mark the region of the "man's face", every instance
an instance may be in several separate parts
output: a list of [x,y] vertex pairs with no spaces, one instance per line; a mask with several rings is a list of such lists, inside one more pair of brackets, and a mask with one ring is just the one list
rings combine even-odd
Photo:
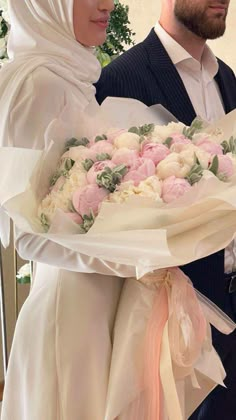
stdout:
[[223,35],[225,31],[226,24],[225,23],[228,10],[230,0],[175,0],[174,11],[175,16],[179,22],[183,24],[186,28],[201,38],[205,39],[214,39],[219,37]]

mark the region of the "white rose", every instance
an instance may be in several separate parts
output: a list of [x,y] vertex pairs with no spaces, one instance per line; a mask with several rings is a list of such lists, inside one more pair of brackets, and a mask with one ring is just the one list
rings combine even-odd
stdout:
[[173,175],[178,178],[184,178],[189,172],[192,166],[192,160],[189,155],[185,156],[181,156],[182,153],[178,154],[177,153],[173,153],[169,155],[157,165],[157,175],[158,175],[160,179],[164,179],[168,177]]
[[119,136],[115,138],[114,142],[114,146],[119,149],[120,148],[124,148],[124,147],[132,150],[136,150],[139,151],[140,149],[140,141],[139,143],[140,138],[137,134],[129,132],[126,132],[119,135]]
[[156,125],[152,134],[152,137],[157,138],[161,138],[163,142],[164,141],[173,134],[178,134],[176,133],[182,134],[185,126],[183,123],[177,122],[179,123],[171,122],[167,125],[163,125],[163,126]]

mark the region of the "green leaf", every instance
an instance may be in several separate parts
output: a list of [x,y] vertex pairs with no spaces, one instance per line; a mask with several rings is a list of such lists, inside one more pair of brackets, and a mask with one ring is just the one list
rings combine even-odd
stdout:
[[171,144],[171,143],[173,139],[172,137],[169,137],[162,143],[169,148],[170,148]]
[[87,172],[88,172],[91,167],[93,166],[94,162],[92,159],[84,159],[86,160],[82,161],[82,165]]
[[127,172],[127,167],[123,164],[117,166],[112,169],[108,167],[104,168],[104,170],[97,175],[97,177],[96,181],[98,185],[99,186],[104,188],[111,192],[115,191],[116,187],[121,181],[123,177]]
[[43,213],[42,212],[40,218],[41,222],[42,226],[43,226],[45,231],[47,232],[50,226],[49,220],[48,220],[47,216]]
[[104,134],[102,135],[100,135],[96,136],[95,140],[93,141],[98,142],[103,140],[107,140],[107,136]]
[[193,135],[200,131],[202,131],[201,130],[203,126],[203,121],[198,117],[196,117],[193,121],[190,127],[184,127],[183,131],[183,135],[191,140],[192,140]]
[[146,136],[150,134],[154,131],[155,125],[151,123],[152,124],[145,124],[141,126],[137,127],[133,127],[129,128],[128,132],[134,133],[140,136]]
[[82,222],[81,227],[84,232],[88,232],[90,228],[91,228],[94,223],[95,219],[95,217],[92,211],[91,210],[89,217],[88,215],[84,215],[82,216],[83,220],[83,224]]
[[215,155],[209,167],[208,168],[209,172],[210,171],[216,176],[218,171],[219,165],[219,160],[217,155]]
[[98,161],[111,160],[112,156],[107,153],[100,153],[102,154],[98,154],[97,153],[96,158]]
[[200,165],[198,160],[196,158],[196,163],[194,164],[189,172],[185,178],[190,184],[191,185],[192,185],[197,182],[199,182],[202,177],[203,173],[203,169],[204,170],[201,165]]
[[17,278],[17,283],[22,284],[27,284],[31,283],[31,276],[27,276],[21,277],[16,276]]
[[236,154],[236,137],[235,139],[232,135],[229,140],[224,140],[221,144],[221,145],[223,148],[223,154],[232,153],[232,154]]
[[128,132],[134,133],[138,135],[139,135],[139,128],[137,127],[133,127],[129,128]]
[[66,140],[65,147],[64,151],[68,151],[70,148],[80,146],[85,146],[85,147],[89,144],[89,140],[85,137],[79,139],[72,137],[72,138],[67,141]]

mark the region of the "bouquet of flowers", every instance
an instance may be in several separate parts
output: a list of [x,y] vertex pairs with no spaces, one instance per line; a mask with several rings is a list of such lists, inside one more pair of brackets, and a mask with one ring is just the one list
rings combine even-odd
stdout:
[[236,138],[217,144],[210,135],[202,132],[203,121],[195,119],[190,127],[186,127],[181,123],[170,123],[166,126],[148,124],[137,127],[132,127],[127,130],[111,131],[97,135],[92,140],[85,137],[77,139],[72,137],[65,143],[65,151],[61,157],[55,172],[50,179],[50,190],[39,206],[39,216],[46,231],[49,229],[57,210],[61,209],[67,216],[81,227],[81,232],[87,232],[93,224],[101,206],[102,202],[125,203],[132,198],[145,197],[161,205],[175,201],[191,190],[195,191],[196,186],[202,177],[214,177],[223,182],[228,182],[235,173],[236,163]]
[[[190,415],[215,385],[223,381],[225,373],[218,356],[212,347],[209,329],[209,322],[228,335],[236,327],[223,313],[197,292],[193,288],[188,278],[176,267],[206,256],[223,248],[231,242],[236,231],[236,161],[235,157],[236,145],[233,113],[215,126],[208,126],[198,119],[189,127],[170,121],[169,116],[160,108],[158,112],[132,100],[116,100],[115,104],[108,99],[96,117],[89,112],[80,116],[78,127],[78,114],[72,107],[58,120],[52,121],[45,135],[46,151],[34,151],[26,149],[4,148],[0,151],[0,202],[19,228],[26,232],[39,235],[77,252],[112,263],[132,266],[139,282],[134,279],[126,282],[117,317],[106,419],[111,420],[128,410],[130,419],[138,419],[137,406],[149,404],[150,420],[160,420],[164,398],[169,419],[178,420]],[[182,393],[191,392],[191,398],[187,395],[184,408],[177,390],[178,384],[182,384]],[[139,366],[138,378],[133,365],[128,362],[135,357]],[[125,374],[134,378],[124,390],[123,386]],[[136,319],[136,313],[142,314],[142,322]],[[22,162],[26,161],[30,163],[23,167]],[[103,118],[112,111],[108,119]],[[161,388],[165,398],[161,397]],[[197,392],[192,399],[195,388]]]

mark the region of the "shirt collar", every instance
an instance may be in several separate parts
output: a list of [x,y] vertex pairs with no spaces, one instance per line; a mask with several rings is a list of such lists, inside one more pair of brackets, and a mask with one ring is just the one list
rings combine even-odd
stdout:
[[217,60],[215,56],[207,44],[205,47],[202,57],[201,64],[195,59],[176,41],[165,31],[158,22],[155,26],[155,31],[160,40],[167,52],[174,65],[177,66],[181,63],[181,66],[185,66],[193,71],[199,71],[203,70],[204,73],[207,74],[209,80],[212,80],[217,73],[219,68]]

